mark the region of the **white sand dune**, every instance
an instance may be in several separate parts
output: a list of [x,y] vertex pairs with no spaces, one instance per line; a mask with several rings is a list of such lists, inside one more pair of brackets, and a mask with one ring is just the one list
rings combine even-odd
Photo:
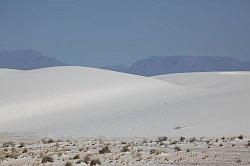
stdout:
[[[22,134],[27,133],[43,136],[71,136],[69,137],[88,136],[126,137],[139,136],[157,136],[161,135],[178,136],[182,135],[187,136],[210,136],[244,134],[249,136],[250,130],[249,116],[250,114],[250,75],[247,71],[243,74],[227,73],[201,73],[179,74],[160,76],[152,78],[132,75],[91,68],[81,67],[55,67],[28,71],[8,70],[0,70],[0,133],[7,132]],[[174,129],[176,126],[185,127],[178,130]]]

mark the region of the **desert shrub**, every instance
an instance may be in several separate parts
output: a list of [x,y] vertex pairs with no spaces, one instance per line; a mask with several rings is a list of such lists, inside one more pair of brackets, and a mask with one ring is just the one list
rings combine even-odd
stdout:
[[90,161],[90,165],[98,165],[96,164],[101,165],[101,161],[98,159],[93,159]]
[[25,145],[22,141],[22,143],[20,143],[19,148],[21,148],[25,147]]
[[121,150],[121,152],[129,152],[130,151],[128,147],[129,146],[124,146]]
[[74,156],[73,159],[80,159],[80,155],[78,154]]
[[175,146],[174,150],[175,149],[177,151],[181,151],[181,148],[179,146]]
[[239,159],[235,161],[237,162],[235,163],[239,163],[243,162]]
[[151,154],[159,155],[160,153],[161,152],[157,149],[151,149],[150,151],[150,155]]
[[90,160],[91,160],[90,157],[91,156],[88,152],[85,156],[84,154],[83,162],[86,164],[89,164]]
[[181,142],[185,141],[186,138],[181,136],[180,139]]
[[15,143],[11,141],[7,142],[4,142],[2,145],[3,148],[10,147],[14,147],[15,145]]
[[6,151],[5,155],[4,153],[5,157],[6,158],[10,158],[17,159],[18,158],[20,154],[19,151],[13,148],[12,147],[11,151]]
[[46,142],[49,143],[54,143],[55,141],[51,138]]
[[[76,163],[76,164],[80,164],[85,161],[82,160],[78,160]],[[86,164],[88,164],[87,162]]]
[[170,145],[174,145],[177,144],[177,141],[174,141],[170,142]]
[[168,141],[166,140],[169,139],[165,136],[161,136],[157,138],[158,142]]
[[191,150],[189,149],[187,149],[186,152],[191,152]]
[[111,153],[111,152],[108,146],[104,146],[100,151],[99,149],[99,154]]
[[44,163],[49,163],[47,162],[53,163],[54,161],[53,157],[49,156],[45,156],[43,157],[41,162]]
[[247,146],[249,146],[250,148],[250,139],[246,145]]
[[244,136],[243,138],[243,135],[239,135],[238,138],[239,139],[243,140]]
[[27,153],[28,151],[26,147],[22,152],[23,153]]
[[73,166],[73,164],[69,161],[65,163],[65,166]]
[[42,141],[42,143],[46,144],[50,143],[54,143],[55,141],[51,138],[48,139],[48,141],[46,137],[45,139],[40,140]]
[[188,140],[190,141],[188,142],[192,143],[198,140],[194,137]]

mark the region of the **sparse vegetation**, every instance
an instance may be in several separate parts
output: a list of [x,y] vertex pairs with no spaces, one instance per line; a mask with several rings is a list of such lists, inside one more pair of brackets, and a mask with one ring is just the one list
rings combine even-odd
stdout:
[[101,161],[98,159],[93,159],[90,161],[90,165],[101,165]]
[[74,161],[76,159],[80,159],[80,155],[78,154],[73,157]]
[[243,138],[243,135],[239,135],[238,138],[238,139],[243,140],[244,136]]
[[129,146],[124,146],[123,148],[122,146],[121,152],[129,152],[130,151],[128,147]]
[[[219,142],[216,142],[216,138],[211,138],[201,137],[195,142],[192,141],[197,139],[193,138],[189,139],[184,137],[174,138],[169,138],[165,142],[166,138],[147,138],[146,144],[142,144],[142,139],[124,140],[104,140],[101,142],[97,140],[77,141],[67,141],[55,142],[55,144],[48,144],[46,145],[40,142],[34,146],[30,143],[22,144],[14,142],[15,146],[8,145],[4,144],[8,147],[2,147],[3,143],[0,143],[0,166],[4,161],[10,165],[29,165],[24,163],[28,159],[35,165],[43,163],[42,165],[58,165],[70,166],[78,164],[83,165],[111,165],[128,165],[131,163],[141,165],[150,163],[163,164],[165,163],[180,164],[187,161],[192,165],[196,165],[199,163],[205,162],[209,164],[212,160],[216,164],[220,165],[220,162],[226,161],[238,165],[243,164],[242,160],[246,163],[250,163],[250,160],[244,156],[250,145],[250,141],[239,141],[237,136],[235,141],[231,141],[231,137],[219,138]],[[213,145],[213,149],[206,149]],[[22,164],[16,164],[18,160]],[[238,147],[234,149],[233,145]],[[79,149],[83,149],[80,153]]]
[[237,158],[236,163],[241,163],[242,162],[239,158],[238,160]]
[[7,142],[4,142],[2,145],[2,147],[6,148],[7,147],[14,147],[15,145],[15,143],[11,141]]
[[158,142],[168,141],[166,140],[169,139],[165,136],[161,136],[157,138]]
[[181,151],[181,148],[179,146],[175,146],[174,150],[175,149],[177,151]]
[[180,138],[180,142],[186,141],[185,140],[186,138],[181,136]]
[[51,138],[47,139],[49,138],[45,138],[41,140],[44,144],[54,143],[55,141]]
[[73,166],[73,164],[69,161],[65,163],[65,166]]
[[47,162],[53,163],[54,161],[53,157],[49,156],[44,156],[42,159],[41,163],[49,163]]
[[89,153],[85,154],[85,155],[83,159],[83,161],[85,164],[89,164],[89,163],[91,159],[90,158],[91,155]]
[[111,152],[108,146],[104,146],[100,151],[99,149],[99,154],[111,153]]
[[151,149],[150,152],[150,154],[159,155],[161,153],[160,150],[156,149]]

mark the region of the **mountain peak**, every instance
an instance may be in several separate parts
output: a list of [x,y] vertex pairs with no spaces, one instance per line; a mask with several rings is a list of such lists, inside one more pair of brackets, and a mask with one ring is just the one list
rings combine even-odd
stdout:
[[22,50],[10,50],[0,51],[0,68],[18,69],[21,70],[28,70],[40,68],[58,66],[65,66],[66,64],[58,60],[59,59],[44,56],[39,52],[35,50],[31,49],[24,49]]

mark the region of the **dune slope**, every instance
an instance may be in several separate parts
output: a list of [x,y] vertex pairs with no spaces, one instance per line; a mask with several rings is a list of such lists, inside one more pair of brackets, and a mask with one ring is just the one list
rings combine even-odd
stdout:
[[[89,136],[123,137],[140,136],[157,136],[162,135],[177,136],[181,135],[194,136],[232,135],[240,133],[243,134],[248,134],[250,130],[248,119],[249,115],[249,102],[250,96],[249,79],[249,74],[240,74],[210,73],[209,77],[201,78],[197,78],[196,74],[177,75],[169,75],[150,78],[91,68],[79,67],[51,67],[53,68],[40,69],[28,71],[8,70],[0,70],[0,133],[9,132],[19,134],[46,136],[70,137]],[[212,81],[215,88],[207,88],[209,80],[218,76],[221,78]],[[189,80],[197,80],[202,83],[196,86],[195,82],[182,81],[186,79]],[[226,84],[227,88],[223,88],[222,84]],[[179,126],[182,129],[174,129]],[[227,84],[230,80],[231,84]]]

